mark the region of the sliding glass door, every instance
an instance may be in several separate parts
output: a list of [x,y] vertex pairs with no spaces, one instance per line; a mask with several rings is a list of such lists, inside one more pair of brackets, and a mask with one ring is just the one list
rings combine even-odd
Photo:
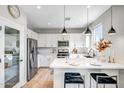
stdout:
[[20,63],[19,65],[20,59],[20,34],[19,30],[17,30],[13,28],[6,26],[5,27],[5,45],[4,58],[5,56],[4,61],[4,66],[5,70],[3,71],[5,71],[4,76],[5,74],[5,79],[4,83],[5,81],[5,86],[6,88],[10,88],[17,84],[19,81],[19,69],[20,65],[19,67]]

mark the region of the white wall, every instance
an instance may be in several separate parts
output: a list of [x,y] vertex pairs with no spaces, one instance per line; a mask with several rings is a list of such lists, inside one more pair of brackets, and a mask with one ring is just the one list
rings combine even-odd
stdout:
[[[20,9],[21,16],[19,18],[15,19],[10,15],[8,9],[7,5],[0,5],[0,16],[2,16],[6,18],[19,24],[23,26],[27,26],[27,18],[23,11],[23,10]],[[20,8],[20,7],[19,6],[19,8]]]
[[[114,36],[109,36],[108,33],[109,30],[111,25],[110,26],[111,19],[110,12],[111,14],[110,9],[108,10],[101,16],[89,26],[91,26],[91,28],[95,26],[100,23],[102,23],[103,27],[103,32],[104,30],[103,35],[103,37],[106,39],[108,39],[112,41],[112,43],[113,43],[111,48],[113,49],[114,47],[115,55],[114,57],[116,62],[120,62],[124,63],[124,48],[123,50],[124,46],[124,6],[115,5],[114,7],[113,5],[113,25],[115,29],[117,32],[118,33]],[[121,82],[124,80],[121,80],[120,85],[120,87],[124,87],[124,82]],[[122,73],[122,72],[121,70],[120,76],[122,79],[121,74],[122,74],[124,74],[124,72]]]
[[[25,78],[23,79],[25,83],[26,82],[26,76],[27,76],[26,72],[26,68],[27,56],[26,58],[27,54],[26,56],[27,46],[27,41],[26,43],[27,39],[26,41],[27,35],[27,18],[25,14],[21,8],[20,11],[21,14],[19,18],[15,19],[9,14],[7,5],[0,5],[0,16],[12,21],[22,26],[23,28],[24,26],[25,31],[23,33],[23,37],[22,35],[24,43],[23,49],[24,47],[24,52],[23,56],[25,65],[24,70],[24,76]],[[19,6],[19,8],[20,8],[20,7]]]
[[[93,27],[100,23],[102,23],[103,27],[103,37],[106,39],[108,39],[112,41],[112,45],[111,48],[114,48],[115,54],[115,58],[117,62],[123,62],[124,58],[124,54],[123,56],[124,51],[123,46],[124,48],[124,42],[123,44],[124,38],[124,33],[123,29],[124,29],[123,23],[124,25],[123,17],[124,19],[124,14],[123,9],[124,11],[124,6],[113,6],[113,25],[115,29],[117,32],[117,34],[113,36],[109,36],[108,33],[108,32],[110,28],[110,19],[111,21],[110,13],[110,9],[107,11],[100,17],[94,22],[91,24],[91,27]],[[112,49],[111,53],[113,51]]]

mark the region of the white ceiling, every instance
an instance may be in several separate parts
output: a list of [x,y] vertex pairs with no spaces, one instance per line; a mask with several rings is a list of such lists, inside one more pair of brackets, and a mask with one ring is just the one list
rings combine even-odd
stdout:
[[[28,21],[28,27],[35,29],[44,29],[63,28],[64,14],[64,6],[60,5],[41,5],[41,8],[39,9],[37,9],[37,6],[33,5],[23,5],[21,6],[20,6],[27,15]],[[69,5],[65,6],[65,13],[66,17],[70,17],[71,18],[70,21],[66,21],[66,27],[69,28],[84,28],[82,27],[86,26],[87,22],[87,11],[86,7],[88,6],[85,5]],[[89,23],[93,22],[95,20],[101,15],[109,8],[110,8],[110,5],[92,5],[89,9]]]

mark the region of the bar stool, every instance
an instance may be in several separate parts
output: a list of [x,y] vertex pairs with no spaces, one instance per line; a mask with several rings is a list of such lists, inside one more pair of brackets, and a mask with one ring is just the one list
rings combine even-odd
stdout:
[[[84,76],[81,76],[81,74],[80,73],[76,73],[76,72],[66,72],[64,76],[64,88],[66,88],[66,84],[78,84],[78,88],[80,87],[80,84],[83,84],[85,89],[85,82],[84,82],[85,81]],[[82,78],[83,77],[83,78]]]
[[[98,89],[98,84],[104,84],[103,88],[104,87],[105,89],[105,84],[115,84],[116,86],[116,88],[118,88],[117,81],[117,76],[108,76],[107,74],[103,73],[90,73],[90,89],[91,87],[91,78],[93,78],[96,82],[96,86]],[[113,79],[114,78],[116,79]]]

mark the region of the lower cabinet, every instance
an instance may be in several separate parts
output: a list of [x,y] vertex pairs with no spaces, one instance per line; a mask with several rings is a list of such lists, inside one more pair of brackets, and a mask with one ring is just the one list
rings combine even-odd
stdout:
[[50,65],[57,56],[56,49],[50,48],[41,48],[39,49],[38,50],[38,57],[37,55],[38,59],[38,67],[49,67]]

